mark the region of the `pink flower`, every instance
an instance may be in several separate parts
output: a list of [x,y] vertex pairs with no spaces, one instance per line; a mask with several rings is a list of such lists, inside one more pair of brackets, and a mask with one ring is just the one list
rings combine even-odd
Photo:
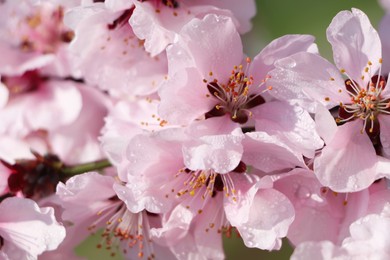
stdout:
[[39,208],[37,204],[31,200],[13,197],[3,200],[0,204],[0,259],[37,259],[37,256],[41,254],[45,251],[56,249],[65,237],[65,228],[56,221],[54,216],[54,212],[52,208]]
[[75,59],[75,67],[80,70],[82,76],[90,84],[99,86],[101,89],[109,91],[110,95],[123,99],[129,97],[140,95],[147,95],[155,92],[160,83],[166,75],[167,70],[165,53],[152,58],[145,50],[143,41],[137,38],[128,22],[128,21],[134,10],[129,8],[114,11],[101,3],[94,3],[96,4],[75,7],[65,15],[65,22],[71,26],[75,32],[75,39],[71,42],[70,51],[77,56]]
[[[162,228],[155,231],[155,235],[170,246],[204,254],[206,258],[220,258],[221,252],[212,246],[220,244],[220,236],[214,233],[231,232],[234,226],[244,239],[246,246],[272,250],[280,247],[281,237],[285,236],[289,225],[292,221],[294,216],[293,209],[285,196],[272,188],[272,181],[265,179],[260,180],[256,175],[247,174],[243,156],[244,148],[243,141],[246,137],[235,125],[226,125],[224,118],[214,118],[194,123],[186,128],[172,128],[147,135],[137,135],[129,142],[126,155],[129,165],[120,173],[120,178],[126,180],[128,189],[123,192],[123,199],[132,206],[132,212],[145,208],[151,212],[165,213]],[[195,241],[196,246],[190,249],[181,243],[181,239]],[[282,169],[286,166],[281,162],[278,168],[276,162],[273,166],[278,169]],[[279,144],[273,144],[276,151]],[[262,205],[260,211],[258,205]],[[178,249],[175,253],[180,254]]]
[[96,248],[104,248],[109,251],[114,256],[119,252],[124,254],[127,258],[157,257],[158,258],[171,257],[169,249],[160,247],[151,242],[149,233],[151,228],[159,224],[159,216],[145,211],[134,213],[128,210],[119,193],[117,194],[114,189],[115,186],[122,186],[122,183],[116,183],[114,178],[110,176],[103,176],[95,172],[91,172],[73,177],[65,183],[67,184],[59,183],[57,187],[57,195],[59,196],[64,208],[63,219],[69,221],[74,225],[69,228],[75,233],[71,242],[74,246],[78,244],[87,237],[103,228],[104,230],[101,234],[102,239]]
[[[314,170],[321,183],[338,192],[357,191],[367,188],[374,180],[380,177],[376,168],[378,160],[377,154],[387,156],[389,148],[388,144],[390,119],[388,108],[390,97],[389,87],[386,87],[386,79],[381,76],[381,43],[378,35],[365,14],[359,10],[353,8],[352,12],[346,11],[341,12],[334,18],[327,31],[328,39],[332,45],[336,67],[331,64],[320,56],[308,53],[298,53],[277,62],[275,70],[270,73],[272,77],[269,83],[275,87],[271,94],[306,107],[312,112],[327,113],[320,111],[320,106],[325,106],[329,109],[339,105],[339,113],[336,121],[340,126],[327,135],[326,145],[319,157],[315,159]],[[331,117],[326,116],[328,123],[322,123],[321,127],[325,126],[329,130],[329,125],[333,125]],[[338,69],[349,79],[344,80]],[[328,130],[318,130],[324,134]]]
[[47,71],[56,75],[68,75],[72,73],[70,65],[70,58],[67,52],[67,46],[73,37],[73,32],[64,26],[62,22],[64,12],[66,4],[61,6],[49,1],[35,3],[31,0],[18,0],[16,1],[6,1],[0,5],[0,10],[3,15],[0,19],[1,36],[0,49],[3,54],[0,64],[0,73],[10,75],[19,75],[29,70],[37,69],[49,64],[53,66]]
[[[175,124],[189,124],[195,120],[216,117],[224,117],[229,125],[236,123],[254,125],[250,119],[254,119],[256,127],[261,131],[272,132],[273,136],[277,132],[285,135],[285,141],[291,143],[295,142],[301,151],[309,156],[314,156],[312,150],[320,148],[323,144],[319,137],[306,130],[299,125],[305,125],[314,130],[314,123],[307,112],[300,109],[292,107],[283,102],[265,102],[268,97],[266,92],[272,89],[263,87],[268,71],[272,69],[275,60],[299,51],[314,51],[313,38],[309,36],[290,35],[277,39],[269,45],[251,61],[243,55],[241,40],[230,18],[216,15],[206,15],[202,20],[194,19],[183,27],[177,41],[167,49],[169,72],[168,80],[163,83],[159,92],[161,100],[159,108],[160,115],[169,122]],[[299,136],[308,140],[305,145],[294,136]],[[265,108],[261,108],[264,103]]]
[[167,1],[133,1],[135,8],[129,22],[138,38],[145,40],[145,49],[154,56],[164,51],[168,44],[174,42],[174,38],[181,34],[180,29],[194,18],[202,19],[208,14],[215,14],[230,17],[234,22],[234,26],[237,27],[240,33],[244,33],[249,31],[251,27],[250,19],[254,16],[256,11],[255,2],[252,0],[241,1],[239,4],[233,0],[220,1],[210,0],[206,1],[200,0],[195,1],[181,0],[171,0]]
[[[252,117],[255,121],[255,129],[266,132],[272,139],[279,138],[278,142],[294,148],[298,155],[299,151],[307,157],[313,157],[315,149],[321,148],[323,144],[318,135],[312,133],[316,126],[308,113],[300,108],[291,106],[283,102],[268,102],[264,104],[267,95],[261,87],[262,79],[266,78],[267,72],[272,69],[274,60],[280,57],[299,51],[314,49],[311,37],[293,35],[283,37],[274,41],[261,52],[251,63],[248,59],[246,66],[236,66],[242,61],[243,57],[241,41],[231,21],[227,18],[208,15],[202,20],[194,20],[184,27],[181,33],[182,37],[167,50],[169,63],[169,78],[159,92],[161,98],[160,113],[168,122],[186,124],[200,118],[224,117],[230,124],[235,122],[245,124]],[[202,38],[201,44],[194,44],[198,36]],[[232,67],[234,72],[229,72]],[[257,76],[252,77],[252,73]],[[229,51],[230,55],[226,55]]]

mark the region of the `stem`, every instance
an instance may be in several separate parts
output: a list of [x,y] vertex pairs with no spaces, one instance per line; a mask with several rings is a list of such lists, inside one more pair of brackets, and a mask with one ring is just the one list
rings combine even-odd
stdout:
[[72,176],[92,171],[99,170],[112,166],[108,159],[103,159],[101,160],[100,160],[83,164],[76,165],[72,166],[65,166],[62,170],[63,173],[67,175],[71,175]]

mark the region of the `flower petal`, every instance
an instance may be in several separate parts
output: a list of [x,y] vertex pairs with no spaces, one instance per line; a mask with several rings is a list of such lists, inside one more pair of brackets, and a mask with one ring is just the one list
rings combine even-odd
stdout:
[[[332,21],[327,30],[327,37],[332,46],[334,59],[336,66],[340,69],[344,69],[350,78],[358,82],[361,87],[365,87],[365,85],[361,79],[365,69],[368,65],[368,61],[372,62],[372,66],[370,66],[370,73],[375,74],[379,67],[379,60],[382,56],[381,49],[381,42],[378,33],[372,26],[367,16],[361,10],[352,8],[352,12],[348,11],[342,11],[335,16]],[[368,82],[369,77],[365,77],[365,82]]]
[[[0,206],[0,235],[6,242],[5,244],[10,243],[36,257],[43,252],[47,250],[55,250],[65,237],[65,228],[56,221],[53,208],[39,208],[37,204],[32,200],[14,197],[3,200]],[[9,255],[11,259],[16,259],[11,255]]]
[[267,189],[262,189],[256,183],[247,191],[239,194],[237,202],[225,198],[225,209],[226,215],[231,224],[236,227],[243,239],[246,246],[251,248],[255,247],[268,250],[279,249],[281,245],[281,238],[287,235],[288,228],[294,219],[294,208],[285,195],[276,190],[271,188]]
[[337,192],[352,192],[361,190],[366,188],[374,182],[377,176],[376,171],[377,158],[375,150],[368,136],[365,132],[361,133],[362,123],[361,119],[347,123],[339,127],[331,142],[328,142],[321,154],[314,162],[314,172],[321,183],[326,186]]
[[383,152],[385,157],[389,158],[390,156],[390,116],[385,114],[380,114],[379,113],[378,118],[380,125],[380,139],[382,146]]
[[223,135],[209,135],[201,137],[197,140],[186,144],[183,147],[183,156],[185,164],[189,170],[206,170],[211,169],[218,173],[227,173],[235,169],[241,160],[243,149],[241,142],[244,138],[244,136],[239,128],[231,134]]
[[274,40],[265,47],[253,60],[250,67],[249,74],[250,75],[254,76],[254,86],[260,84],[260,81],[266,78],[267,73],[273,69],[275,61],[286,57],[299,52],[306,51],[313,52],[317,53],[317,47],[314,42],[315,38],[310,35],[286,35],[281,37]]
[[289,168],[295,168],[296,166],[300,166],[306,168],[302,155],[288,147],[281,139],[276,136],[272,136],[264,132],[254,132],[250,133],[246,133],[246,137],[243,141],[244,150],[243,159],[242,159],[244,163],[251,165],[260,170],[267,172]]
[[253,110],[256,131],[263,131],[271,135],[277,135],[284,139],[285,143],[293,149],[300,152],[305,156],[313,159],[315,150],[319,149],[323,146],[323,142],[317,134],[315,129],[316,127],[314,121],[309,114],[305,110],[298,106],[293,106],[283,102],[276,101],[272,102],[268,102],[259,106]]
[[279,99],[299,105],[303,107],[308,111],[312,113],[316,112],[316,103],[320,103],[328,108],[336,107],[341,102],[349,103],[350,98],[345,89],[344,81],[336,67],[322,57],[311,53],[301,52],[277,61],[275,64],[276,69],[270,72],[271,78],[267,83],[274,88],[268,93]]

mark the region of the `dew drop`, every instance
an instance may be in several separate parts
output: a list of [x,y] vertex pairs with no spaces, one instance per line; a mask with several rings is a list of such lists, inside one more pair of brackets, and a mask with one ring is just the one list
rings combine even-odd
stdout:
[[296,190],[295,195],[296,197],[300,199],[306,199],[310,197],[311,195],[310,189],[308,187],[304,186],[301,186]]

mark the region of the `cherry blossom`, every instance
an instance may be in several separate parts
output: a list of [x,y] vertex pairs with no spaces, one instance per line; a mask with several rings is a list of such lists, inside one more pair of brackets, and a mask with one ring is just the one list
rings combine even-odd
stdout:
[[[273,189],[271,180],[261,179],[257,176],[248,174],[243,153],[245,136],[238,127],[226,128],[223,118],[214,118],[193,124],[187,128],[171,128],[155,132],[148,135],[138,135],[131,139],[126,152],[127,166],[123,168],[119,176],[127,182],[124,198],[128,205],[132,205],[132,211],[138,211],[144,208],[151,212],[164,213],[164,220],[162,229],[154,231],[156,236],[172,247],[197,252],[210,253],[206,258],[221,258],[221,252],[211,247],[219,245],[218,239],[214,241],[215,232],[220,233],[232,233],[232,228],[236,228],[247,246],[261,248],[270,250],[280,248],[281,242],[281,237],[285,236],[288,227],[293,219],[294,213],[289,201],[283,194]],[[289,167],[295,167],[294,162],[300,162],[295,156],[290,156],[292,162],[284,164],[282,158],[278,167],[275,156],[274,170],[280,170]],[[182,238],[195,241],[196,246],[191,249],[180,243]],[[268,143],[269,149],[273,146],[276,151],[279,144]],[[204,244],[205,240],[209,241],[214,240],[212,244]],[[208,247],[206,252],[200,248]],[[180,255],[179,249],[175,252]],[[257,205],[262,205],[260,210]],[[215,206],[209,207],[210,203]]]
[[182,28],[178,41],[167,49],[169,71],[168,80],[162,84],[159,94],[161,98],[160,113],[168,122],[174,123],[187,124],[199,118],[207,118],[228,115],[233,122],[246,123],[253,114],[252,109],[262,104],[266,101],[263,94],[269,90],[264,83],[268,79],[267,72],[273,68],[273,63],[276,59],[287,56],[297,51],[315,50],[312,37],[295,35],[287,36],[278,39],[273,42],[254,58],[253,62],[244,56],[241,41],[232,21],[227,17],[212,15],[208,15],[202,20],[194,19]]
[[[325,106],[330,109],[338,105],[338,116],[335,121],[339,125],[331,136],[326,142],[326,146],[315,160],[314,169],[322,184],[340,192],[361,190],[368,187],[374,180],[380,177],[377,171],[378,155],[386,156],[388,148],[388,134],[387,127],[389,118],[388,104],[389,98],[386,78],[382,76],[381,67],[382,63],[381,52],[381,44],[378,34],[371,25],[366,15],[358,9],[352,9],[352,11],[342,11],[334,18],[327,31],[328,40],[332,45],[336,67],[318,55],[301,52],[280,60],[276,64],[276,69],[270,73],[272,77],[270,82],[274,87],[273,95],[286,99],[306,107],[312,112],[320,111],[320,106]],[[332,125],[330,117],[326,117],[328,121],[327,125]]]
[[67,50],[68,43],[72,40],[74,35],[72,31],[63,24],[63,16],[69,4],[59,4],[52,1],[47,1],[37,4],[32,0],[20,0],[16,1],[5,1],[0,6],[3,15],[0,20],[1,35],[0,48],[3,54],[0,66],[0,74],[15,75],[19,75],[29,70],[33,70],[49,64],[53,66],[49,69],[48,67],[48,73],[65,76],[73,73],[71,62],[72,59]]
[[[72,222],[74,226],[70,227],[72,229],[76,228],[77,239],[72,241],[73,245],[77,245],[82,240],[103,228],[101,241],[97,246],[98,249],[110,251],[113,256],[117,254],[124,254],[128,258],[151,258],[164,259],[164,257],[170,257],[169,249],[165,249],[151,243],[149,232],[151,227],[158,224],[159,216],[145,211],[137,213],[129,211],[125,204],[114,190],[115,185],[121,186],[122,184],[116,183],[114,178],[110,176],[102,176],[95,172],[91,172],[76,176],[68,180],[66,184],[60,183],[57,188],[57,193],[65,210],[62,218]],[[100,192],[96,193],[97,188]],[[87,209],[84,205],[88,205]]]

